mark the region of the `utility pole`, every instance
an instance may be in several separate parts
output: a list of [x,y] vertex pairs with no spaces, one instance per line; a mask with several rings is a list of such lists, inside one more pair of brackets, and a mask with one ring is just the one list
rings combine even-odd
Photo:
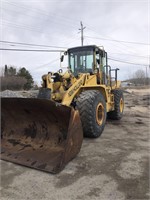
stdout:
[[146,68],[146,79],[148,77],[147,74],[147,65]]
[[145,83],[147,86],[148,82],[148,76],[147,69],[147,65],[146,67],[146,74]]
[[87,27],[83,27],[82,20],[80,23],[81,25],[81,29],[79,29],[81,32],[81,46],[83,46],[84,37],[83,34],[83,30]]

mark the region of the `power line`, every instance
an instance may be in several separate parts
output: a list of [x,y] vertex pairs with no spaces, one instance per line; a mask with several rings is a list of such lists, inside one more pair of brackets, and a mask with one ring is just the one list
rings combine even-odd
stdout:
[[104,40],[113,41],[117,42],[128,43],[142,45],[150,45],[150,44],[146,43],[136,42],[126,41],[113,39],[109,39],[97,37],[90,36],[86,36],[84,37],[90,38]]
[[108,59],[114,61],[128,64],[140,65],[140,66],[144,65],[142,66],[150,66],[147,64],[142,64],[131,62],[126,61],[122,60],[120,60],[110,57],[108,57]]
[[3,40],[0,41],[1,43],[12,44],[18,44],[22,45],[33,46],[46,47],[59,48],[65,48],[63,49],[68,48],[66,47],[53,46],[47,45],[35,44],[33,44],[29,43],[31,44],[27,43],[18,42],[6,41],[1,41]]
[[[119,46],[116,43],[115,44],[113,44],[114,47],[116,47],[122,51],[124,50],[126,50],[126,52],[132,52],[133,53],[133,48],[132,48],[132,51],[131,48],[129,46],[127,46],[128,45],[121,42],[118,42]],[[113,40],[114,38],[110,37],[110,36],[106,36],[106,35],[104,36],[99,34],[101,34],[90,28],[87,28],[90,29],[92,32],[96,33],[99,36],[100,35],[100,37],[103,37],[107,39],[107,38],[111,40],[112,39]],[[110,41],[113,42],[113,41]],[[134,52],[135,52],[135,49]],[[108,37],[106,38],[106,37]],[[120,45],[122,45],[120,46]],[[121,47],[121,46],[123,46]],[[125,48],[125,49],[124,49]]]
[[[6,22],[7,24],[3,24],[7,26],[8,23],[9,24],[8,28],[12,28],[9,26],[12,26],[14,28],[24,29],[32,32],[33,31],[38,33],[42,33],[43,34],[43,32],[39,30],[42,30],[40,29],[35,29],[31,27],[24,25],[19,24],[21,25],[18,24],[10,23],[11,22]],[[45,35],[48,35],[50,32],[49,31],[47,32],[48,31],[44,32]],[[66,36],[65,34],[62,35],[62,31],[60,29],[61,33],[61,36],[63,36],[67,37]],[[53,37],[56,37],[54,33]],[[1,27],[3,25],[1,24],[0,24]],[[67,40],[68,42],[68,39]]]
[[36,32],[43,33],[41,30],[41,27],[29,26],[26,24],[20,23],[22,24],[12,22],[4,19],[3,20],[1,25],[3,26],[4,25],[10,27],[8,26],[12,26],[16,28],[20,28],[32,31]]
[[[20,8],[26,10],[30,9],[32,12],[41,14],[41,15],[50,17],[50,15],[56,19],[56,17],[60,18],[59,23],[61,19],[61,21],[63,21],[65,20],[67,23],[73,22],[71,21],[73,20],[69,18],[59,13],[59,15],[57,14],[56,16],[56,13],[51,11],[52,12],[46,12],[43,10],[35,8],[31,8],[31,6],[29,9],[29,6],[25,6],[16,4],[11,2],[6,1],[4,2],[12,6]],[[74,27],[71,23],[70,26],[73,26]]]
[[56,58],[58,59],[55,59],[50,62],[43,64],[39,66],[34,67],[37,69],[43,67],[44,67],[44,68],[49,66],[46,66],[54,63],[61,60],[59,59],[61,58]]
[[[126,43],[138,44],[143,45],[148,45],[150,44],[136,42],[132,42],[120,40],[110,39],[103,38],[99,38],[87,36],[85,37],[98,39],[107,40],[119,42]],[[35,12],[42,13],[44,15],[49,16],[49,13],[46,13],[41,10],[37,9],[33,9],[33,8],[31,9]],[[28,7],[22,6],[18,6],[17,4],[11,3],[6,1],[5,3],[18,7],[25,9]],[[63,19],[67,20],[71,20],[66,18],[66,17]],[[22,27],[20,28],[24,28],[26,27]]]
[[[5,1],[5,3],[10,5],[11,6],[12,6],[23,9],[24,11],[25,9],[25,11],[30,9],[33,12],[31,13],[39,14],[41,15],[39,16],[45,16],[49,18],[46,20],[51,22],[51,20],[49,19],[53,18],[53,22],[55,19],[55,23],[63,24],[64,27],[64,25],[68,27],[69,24],[69,26],[75,28],[75,27],[76,26],[72,25],[76,23],[77,24],[74,20],[74,23],[73,24],[71,23],[72,21],[71,19],[65,16],[59,14],[59,15],[51,11],[52,12],[46,12],[43,10],[35,8],[32,8],[28,6],[19,5],[11,2],[11,3],[7,1]],[[26,17],[27,16],[31,16],[32,18],[36,16],[29,15],[30,13],[25,13]],[[19,10],[18,9],[14,11],[13,9],[14,12],[18,12],[20,11],[22,15],[23,13],[24,15],[24,12],[22,12]],[[7,7],[3,9],[8,9],[8,7]],[[67,23],[68,23],[68,26],[67,24],[64,24]],[[66,22],[64,23],[62,23],[62,22]],[[37,15],[36,18],[37,20]]]
[[[52,53],[57,52],[65,52],[62,50],[50,50],[36,49],[32,50],[34,49],[12,49],[4,48],[0,48],[0,50],[5,51],[23,51],[30,52],[28,51],[37,52],[54,52]],[[111,57],[108,57],[109,60],[114,60],[112,61],[120,62],[128,64],[140,65],[141,67],[141,65],[148,66],[150,65],[136,63],[132,62],[125,61],[116,59]]]
[[[54,46],[48,45],[39,44],[25,43],[19,42],[5,41],[0,40],[0,43],[10,44],[14,44],[15,45],[16,44],[28,46],[35,46],[44,47],[59,48],[67,49],[67,47]],[[149,56],[145,56],[130,54],[116,53],[109,53],[112,54],[125,55],[138,57],[145,58],[149,58]]]
[[12,49],[4,48],[0,48],[0,50],[5,51],[26,51],[39,52],[64,52],[64,50],[50,50],[36,49]]
[[[0,48],[0,50],[7,51],[25,51],[40,52],[65,52],[62,50],[48,50],[34,49],[35,50],[31,49],[33,50],[29,49],[12,49]],[[125,61],[116,59],[109,57],[107,58],[110,60],[114,60],[112,61],[120,62],[128,64],[140,65],[141,67],[141,65],[145,66],[149,66],[150,65],[136,63],[132,62]]]
[[[142,45],[150,45],[150,44],[143,43],[137,42],[132,42],[120,40],[110,39],[103,38],[99,38],[87,36],[86,37],[98,39],[108,40],[113,41],[125,43],[139,44]],[[41,13],[42,15],[49,16],[49,13],[46,13],[44,12],[40,9],[31,8],[29,9],[35,12]],[[19,7],[17,4],[11,3],[7,1],[4,2],[6,3],[13,6],[18,7],[25,9],[29,8],[21,5]],[[64,18],[63,21],[65,20],[69,22],[70,21],[72,21],[66,17],[62,16],[59,17]],[[57,16],[53,15],[56,13],[52,13],[53,16],[58,17],[58,14]]]
[[[41,33],[45,35],[52,34],[54,38],[55,36],[56,38],[56,30],[55,32],[54,34],[53,34],[53,31],[53,29],[48,30],[50,29],[48,28],[49,29],[44,29],[43,26],[43,22],[42,24],[39,28],[39,25],[38,27],[32,26],[30,26],[26,24],[21,23],[23,24],[16,23],[6,20],[3,19],[2,24],[1,22],[0,26],[7,26],[7,28],[15,28],[22,29],[33,32]],[[61,29],[56,26],[54,27],[58,29],[57,30],[60,30],[57,32],[61,32],[59,34],[61,33],[61,36],[67,37],[66,36],[64,32],[63,33]]]
[[115,54],[125,56],[130,56],[143,58],[147,58],[147,60],[150,56],[150,55],[139,55],[133,54],[119,53],[111,53],[110,51],[110,54]]

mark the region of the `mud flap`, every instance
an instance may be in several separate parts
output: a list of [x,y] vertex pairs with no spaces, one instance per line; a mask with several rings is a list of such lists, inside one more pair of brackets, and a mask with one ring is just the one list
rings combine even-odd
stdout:
[[82,144],[83,136],[82,128],[80,119],[78,111],[75,111],[73,108],[61,105],[49,100],[43,99],[5,98],[1,98],[1,110],[2,116],[1,133],[1,159],[11,162],[16,163],[41,170],[53,173],[57,173],[61,171],[69,161],[75,157],[79,152]]

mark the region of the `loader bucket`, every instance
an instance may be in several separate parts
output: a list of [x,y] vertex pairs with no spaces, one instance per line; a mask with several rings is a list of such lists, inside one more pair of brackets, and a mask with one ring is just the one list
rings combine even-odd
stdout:
[[62,105],[49,100],[43,99],[14,98],[13,98],[1,98],[1,112],[2,116],[1,131],[1,159],[4,160],[37,169],[53,173],[57,173],[61,171],[65,166],[68,162],[76,156],[80,150],[83,138],[82,128],[80,119],[78,111],[75,111],[73,108]]

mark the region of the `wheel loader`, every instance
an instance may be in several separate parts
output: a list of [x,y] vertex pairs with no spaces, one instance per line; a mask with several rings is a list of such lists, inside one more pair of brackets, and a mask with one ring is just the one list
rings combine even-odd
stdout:
[[107,58],[107,54],[103,47],[99,47],[95,45],[90,45],[71,48],[64,52],[60,59],[63,63],[64,57],[68,57],[68,65],[65,71],[61,69],[56,72],[49,71],[48,73],[42,76],[42,86],[37,97],[37,98],[1,98],[2,111],[1,140],[2,145],[1,152],[1,159],[33,168],[53,173],[57,173],[61,171],[69,161],[75,157],[79,153],[82,143],[83,137],[98,138],[102,133],[105,126],[106,118],[117,120],[121,119],[123,114],[124,104],[123,92],[121,91],[120,86],[121,82],[117,80],[117,74],[118,68],[113,69],[108,65]]

